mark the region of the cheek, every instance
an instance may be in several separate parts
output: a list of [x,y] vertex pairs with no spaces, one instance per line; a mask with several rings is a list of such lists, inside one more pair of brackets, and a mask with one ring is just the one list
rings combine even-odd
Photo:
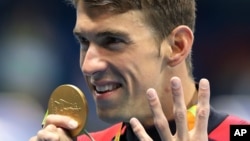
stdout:
[[149,64],[151,63],[144,65],[141,67],[140,75],[141,73],[141,80],[144,80],[141,82],[146,83],[148,83],[151,87],[158,82],[159,82],[159,76],[160,74],[158,70],[160,69],[154,64]]

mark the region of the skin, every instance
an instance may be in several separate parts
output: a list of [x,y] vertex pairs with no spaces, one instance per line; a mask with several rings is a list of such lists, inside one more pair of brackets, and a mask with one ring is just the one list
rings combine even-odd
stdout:
[[[131,124],[134,132],[140,140],[148,141],[152,140],[145,131],[145,128],[155,125],[163,141],[180,141],[182,140],[189,141],[207,140],[207,125],[209,113],[209,82],[205,79],[201,79],[199,90],[197,93],[193,79],[188,74],[185,62],[186,57],[190,53],[193,42],[193,33],[187,26],[183,25],[178,26],[171,32],[169,36],[160,43],[156,43],[154,33],[140,18],[142,14],[137,11],[130,11],[122,14],[116,15],[108,13],[98,13],[98,10],[84,9],[84,3],[79,1],[77,7],[77,18],[74,33],[81,43],[80,66],[91,91],[96,104],[97,112],[98,116],[103,120],[110,123],[114,123],[123,121]],[[68,117],[57,115],[49,115],[46,119],[44,128],[39,131],[36,136],[31,138],[30,141],[42,140],[57,141],[64,141],[71,140],[66,131],[77,128],[77,123]],[[191,101],[198,92],[198,105],[195,128],[190,131],[187,130],[186,115],[186,110],[189,105],[195,104]],[[95,87],[105,86],[106,85],[111,85],[118,88],[102,93],[96,91]],[[176,120],[177,131],[175,135],[171,134],[167,120]]]

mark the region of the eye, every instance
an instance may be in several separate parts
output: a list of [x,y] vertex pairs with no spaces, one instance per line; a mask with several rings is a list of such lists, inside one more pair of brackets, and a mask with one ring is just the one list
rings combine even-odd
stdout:
[[81,49],[86,50],[84,51],[88,50],[89,46],[89,42],[90,43],[86,38],[82,37],[78,37],[78,42],[79,40]]
[[110,36],[106,36],[106,37],[101,39],[100,41],[99,39],[99,45],[107,49],[114,50],[118,50],[123,48],[126,42],[122,39],[117,37]]
[[116,37],[108,37],[104,39],[103,44],[105,45],[109,45],[121,43],[125,42],[121,39]]

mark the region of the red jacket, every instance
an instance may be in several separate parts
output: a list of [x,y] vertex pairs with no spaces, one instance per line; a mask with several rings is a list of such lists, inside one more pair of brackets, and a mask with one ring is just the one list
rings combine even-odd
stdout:
[[[210,132],[208,128],[209,136],[209,141],[230,141],[229,136],[230,138],[230,125],[235,124],[250,124],[250,123],[235,116],[229,115],[223,116],[219,115],[220,118],[217,116],[218,113],[212,111],[211,110],[210,115],[209,123],[214,121],[217,120],[217,122],[209,124],[210,125],[214,126],[212,127],[207,127],[210,128]],[[121,129],[122,123],[119,123],[101,131],[90,133],[90,134],[94,139],[96,141],[112,141],[116,135]],[[77,139],[77,141],[92,141],[85,135],[80,135]],[[126,126],[122,131],[121,133],[122,135],[125,131]],[[211,114],[212,112],[213,113],[212,115],[216,115],[211,117]]]

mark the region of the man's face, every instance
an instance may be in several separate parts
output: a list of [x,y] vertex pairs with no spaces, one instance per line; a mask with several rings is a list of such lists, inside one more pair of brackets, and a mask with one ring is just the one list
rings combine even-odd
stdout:
[[157,45],[154,39],[153,33],[148,26],[145,25],[140,18],[139,12],[131,11],[121,14],[116,15],[103,13],[99,16],[90,16],[84,8],[82,1],[79,1],[77,8],[77,19],[74,31],[81,44],[80,62],[80,66],[92,93],[97,109],[97,113],[101,119],[110,123],[122,121],[128,121],[133,116],[146,121],[151,118],[151,114],[146,97],[146,92],[148,88],[155,88],[160,96],[163,95],[164,87],[167,84],[163,84],[167,78],[164,78],[163,71],[164,58],[160,52],[160,45]]

